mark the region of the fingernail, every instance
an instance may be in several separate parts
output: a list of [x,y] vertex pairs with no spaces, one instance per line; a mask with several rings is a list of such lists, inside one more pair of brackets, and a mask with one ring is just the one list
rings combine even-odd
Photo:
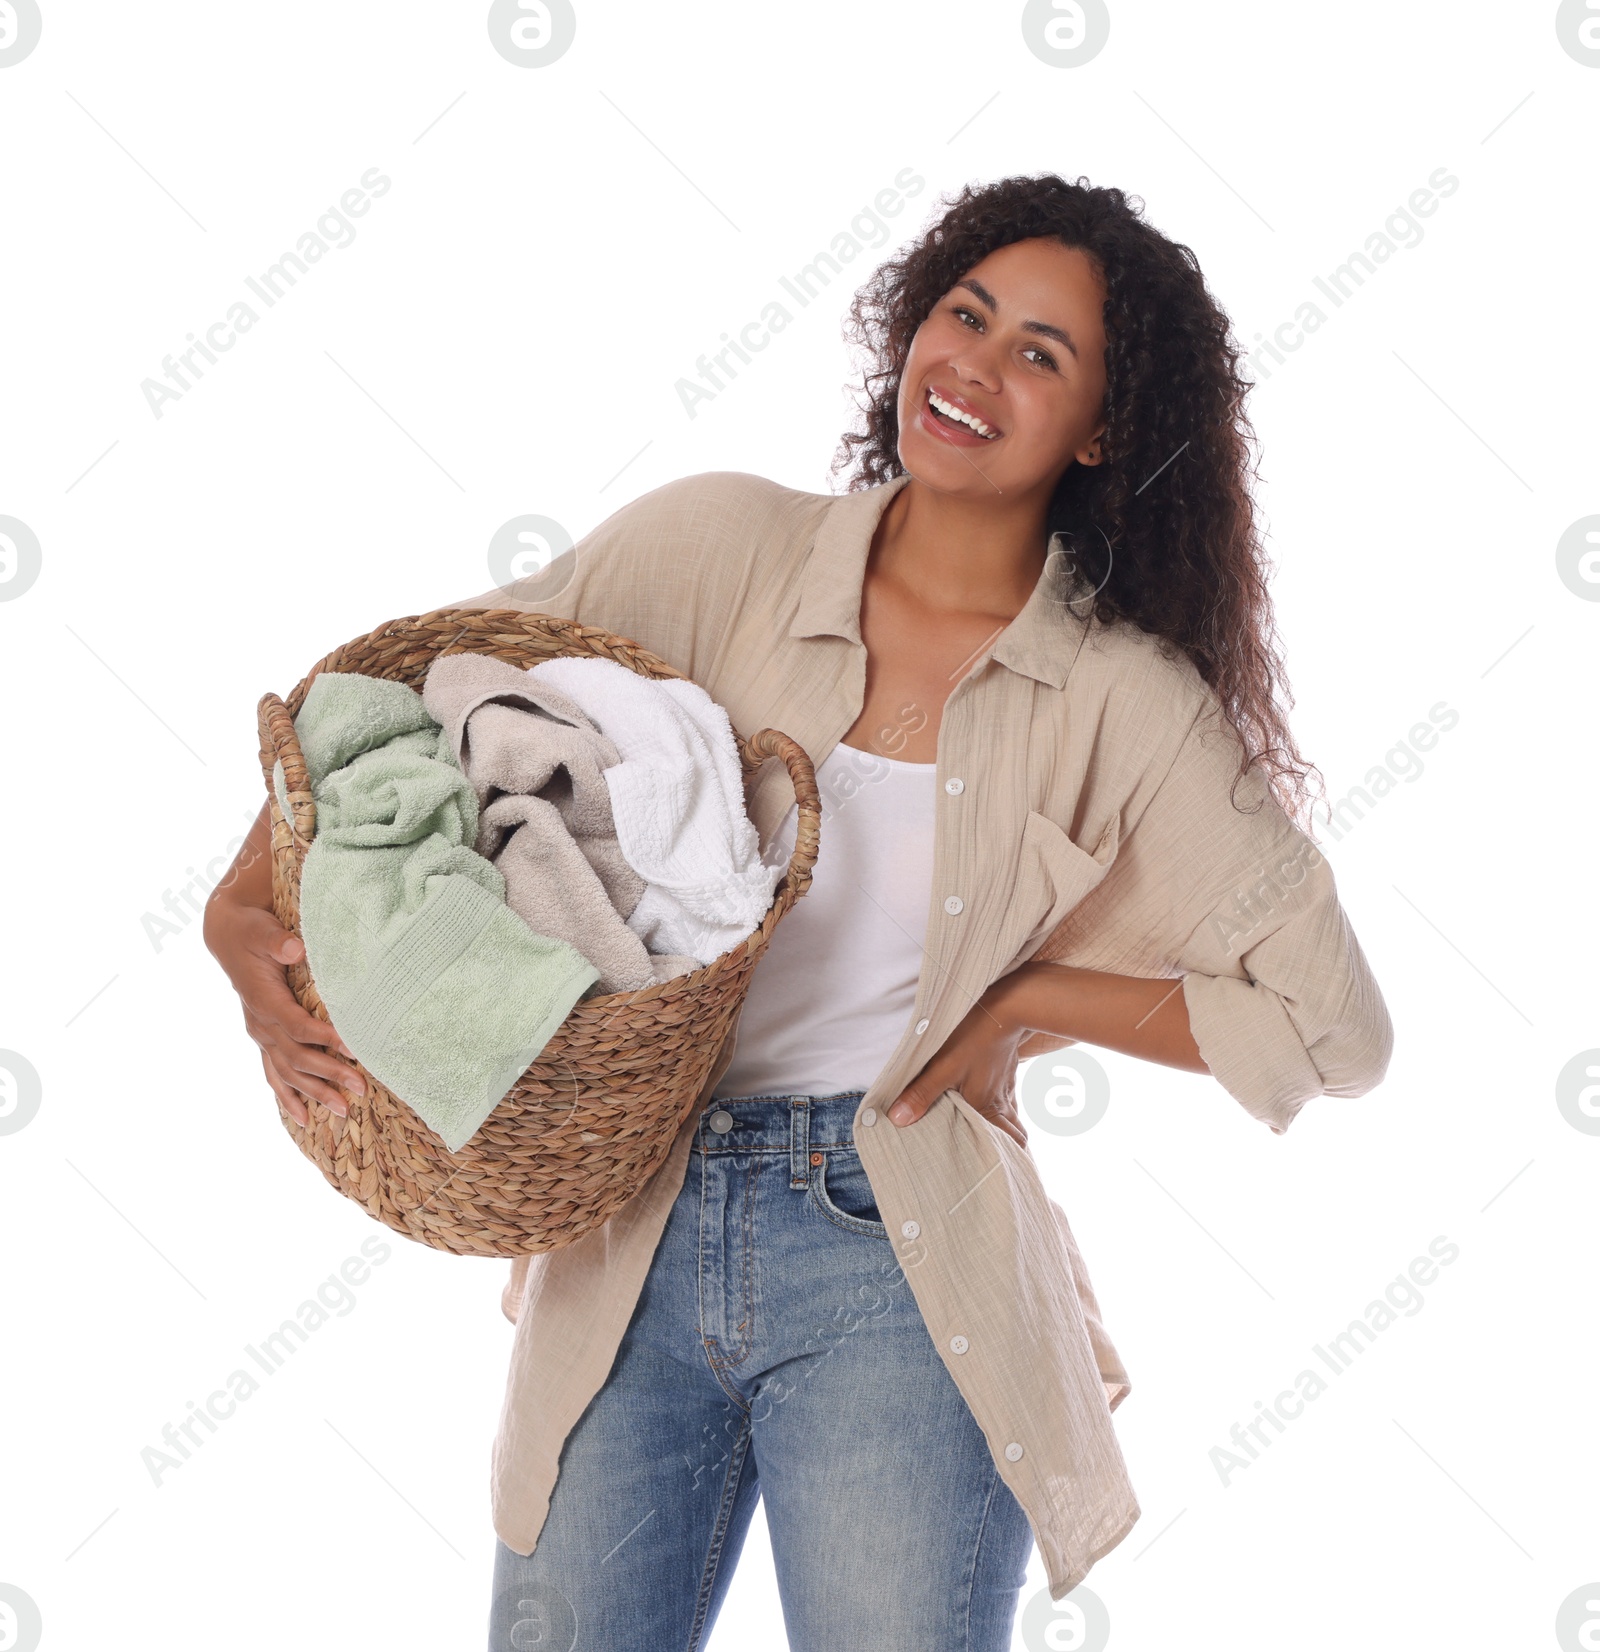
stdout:
[[913,1109],[908,1103],[900,1102],[889,1110],[889,1119],[897,1125],[905,1125],[913,1120]]

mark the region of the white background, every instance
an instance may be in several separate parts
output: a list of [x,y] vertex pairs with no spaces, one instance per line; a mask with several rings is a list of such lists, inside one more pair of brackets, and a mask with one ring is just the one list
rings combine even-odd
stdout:
[[[1361,1100],[1318,1099],[1278,1138],[1207,1080],[1107,1055],[1112,1107],[1091,1132],[1031,1137],[1048,1188],[1069,1213],[1134,1390],[1115,1418],[1144,1516],[1084,1584],[1106,1605],[1116,1649],[1556,1646],[1557,1607],[1600,1574],[1593,1500],[1597,1138],[1557,1110],[1557,1072],[1600,1039],[1593,954],[1594,662],[1600,611],[1557,578],[1557,539],[1600,505],[1596,472],[1593,163],[1600,74],[1560,49],[1553,5],[1113,4],[1109,44],[1082,68],[1050,67],[1025,47],[1018,5],[580,5],[573,48],[547,68],[515,67],[490,47],[483,6],[46,4],[39,47],[0,76],[1,503],[43,546],[37,583],[0,609],[6,935],[0,1040],[41,1074],[39,1115],[0,1142],[1,1579],[39,1604],[46,1648],[480,1647],[490,1594],[489,1460],[512,1333],[497,1300],[508,1264],[450,1257],[387,1235],[298,1157],[196,921],[154,946],[144,916],[227,846],[262,803],[254,704],[350,635],[488,589],[487,541],[510,516],[536,511],[580,534],[632,497],[683,474],[740,468],[821,493],[846,410],[839,322],[853,285],[963,182],[1050,170],[1137,193],[1156,227],[1192,248],[1242,340],[1277,326],[1440,166],[1460,188],[1252,397],[1298,740],[1341,796],[1442,700],[1460,722],[1328,855],[1398,1031],[1388,1080]],[[871,251],[692,420],[673,388],[908,165],[928,186]],[[373,1234],[394,1242],[355,1300],[157,1488],[140,1455]],[[374,165],[393,185],[332,253],[158,419],[139,389]],[[1210,1456],[1442,1234],[1461,1254],[1352,1367],[1227,1485]],[[759,1516],[711,1644],[731,1650],[785,1645]]]

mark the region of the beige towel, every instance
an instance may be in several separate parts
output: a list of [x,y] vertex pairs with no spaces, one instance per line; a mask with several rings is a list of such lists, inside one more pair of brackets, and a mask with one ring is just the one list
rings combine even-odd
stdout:
[[652,956],[625,922],[644,890],[644,880],[625,861],[617,841],[604,769],[621,760],[615,747],[571,699],[502,661],[472,653],[437,658],[424,679],[423,700],[476,793],[481,810],[475,850],[495,865],[505,879],[507,903],[536,933],[568,941],[600,971],[592,993],[634,990],[700,966],[696,959],[675,955]]

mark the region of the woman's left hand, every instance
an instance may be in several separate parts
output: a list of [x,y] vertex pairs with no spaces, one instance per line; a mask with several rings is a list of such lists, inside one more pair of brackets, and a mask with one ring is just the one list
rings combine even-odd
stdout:
[[973,1108],[1025,1147],[1028,1140],[1017,1113],[1015,1086],[1018,1049],[1028,1030],[1015,1024],[1007,1012],[1008,995],[1002,981],[994,983],[964,1017],[941,1048],[904,1089],[888,1111],[888,1119],[897,1125],[910,1125],[920,1118],[945,1090],[955,1088]]

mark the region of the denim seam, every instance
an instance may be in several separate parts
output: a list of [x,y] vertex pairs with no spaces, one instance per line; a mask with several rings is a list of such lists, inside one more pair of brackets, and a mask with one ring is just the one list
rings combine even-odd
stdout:
[[746,1331],[741,1358],[745,1357],[754,1346],[758,1291],[756,1282],[759,1265],[759,1248],[755,1235],[758,1217],[757,1206],[757,1192],[763,1169],[761,1161],[754,1161],[746,1178],[745,1224],[746,1242],[744,1277],[744,1308]]
[[754,1335],[753,1278],[756,1248],[754,1235],[756,1198],[759,1167],[752,1163],[744,1177],[744,1207],[742,1221],[744,1248],[742,1267],[743,1318],[739,1327],[742,1331],[739,1347],[738,1362],[742,1362],[750,1353]]
[[960,1644],[964,1648],[971,1647],[972,1623],[972,1603],[981,1552],[990,1514],[998,1487],[1003,1483],[1001,1477],[991,1463],[990,1470],[990,1485],[985,1501],[969,1563],[963,1607],[964,1620]]
[[739,1393],[737,1389],[724,1380],[723,1372],[716,1355],[707,1352],[707,1357],[712,1376],[722,1390],[745,1415],[749,1416],[750,1404]]
[[752,1437],[752,1429],[747,1415],[730,1462],[697,1598],[695,1614],[685,1652],[698,1652],[704,1631],[727,1532]]
[[[706,1283],[705,1264],[707,1203],[706,1190],[708,1168],[704,1151],[699,1154],[700,1195],[698,1202],[696,1259],[698,1326],[702,1354],[706,1359],[714,1379],[725,1392],[729,1392],[717,1369],[716,1361],[706,1337]],[[729,1397],[742,1406],[738,1396],[730,1392]]]
[[[724,1369],[739,1363],[748,1356],[753,1323],[753,1314],[749,1300],[751,1261],[753,1250],[752,1214],[754,1201],[754,1174],[746,1175],[746,1209],[742,1224],[745,1242],[744,1272],[745,1276],[746,1308],[740,1345],[735,1354],[721,1352],[720,1342],[713,1348],[705,1344],[705,1301],[706,1297],[705,1250],[708,1169],[705,1156],[702,1152],[699,1221],[700,1244],[696,1258],[702,1350],[712,1375],[719,1386],[748,1418],[750,1404],[724,1377]],[[724,1306],[726,1306],[726,1282],[724,1282]]]

